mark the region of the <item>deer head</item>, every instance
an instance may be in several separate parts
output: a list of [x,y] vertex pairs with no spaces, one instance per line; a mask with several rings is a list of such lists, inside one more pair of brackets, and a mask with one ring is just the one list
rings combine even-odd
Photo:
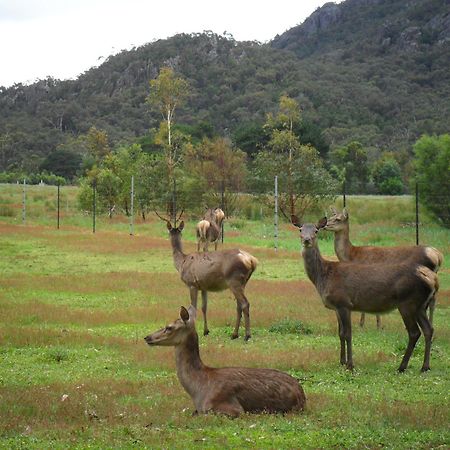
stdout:
[[326,226],[326,231],[334,231],[334,232],[342,230],[347,227],[349,217],[348,212],[345,207],[342,212],[338,212],[333,206],[332,209],[332,214],[328,220]]
[[317,234],[319,230],[325,228],[327,224],[327,218],[325,217],[319,220],[317,225],[309,223],[303,225],[300,219],[295,215],[291,215],[291,223],[295,226],[300,229],[300,236],[302,243],[303,247],[309,247],[316,246],[316,240]]
[[196,310],[192,305],[187,310],[183,305],[180,309],[180,317],[173,322],[167,325],[163,328],[149,335],[144,338],[148,345],[171,346],[177,346],[183,342],[188,334],[190,334],[193,329],[195,330],[195,324]]

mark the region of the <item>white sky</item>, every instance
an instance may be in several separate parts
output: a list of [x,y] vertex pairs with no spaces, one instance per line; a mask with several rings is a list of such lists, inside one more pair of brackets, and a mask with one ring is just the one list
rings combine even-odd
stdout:
[[50,76],[61,79],[74,78],[93,66],[98,66],[109,55],[159,39],[163,39],[182,32],[189,33],[211,30],[221,35],[225,31],[232,34],[236,40],[255,40],[266,42],[290,28],[301,23],[318,7],[324,4],[327,0],[284,0],[279,2],[272,0],[220,0],[7,0],[0,0],[0,86],[9,86],[15,83],[30,83],[39,78]]

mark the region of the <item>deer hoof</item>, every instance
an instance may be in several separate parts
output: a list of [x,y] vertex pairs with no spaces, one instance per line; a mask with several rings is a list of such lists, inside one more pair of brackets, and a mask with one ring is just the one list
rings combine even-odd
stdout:
[[205,332],[203,333],[205,337],[206,336],[209,335],[209,330],[208,329],[203,331]]
[[352,363],[347,363],[346,365],[346,369],[350,371],[353,371],[354,367]]
[[428,366],[424,366],[421,368],[421,372],[423,373],[426,372],[430,370],[430,367]]
[[247,335],[244,337],[244,341],[248,342],[247,341],[251,338],[251,335]]
[[231,336],[232,341],[233,340],[238,338],[238,334],[233,333]]
[[406,368],[401,366],[398,368],[398,372],[401,373],[403,373],[404,372]]

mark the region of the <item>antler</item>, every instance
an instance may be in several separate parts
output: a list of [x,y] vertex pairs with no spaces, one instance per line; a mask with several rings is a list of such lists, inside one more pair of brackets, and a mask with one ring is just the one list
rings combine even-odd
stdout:
[[169,220],[165,218],[160,215],[159,214],[156,210],[154,210],[155,214],[162,220],[165,221],[165,222],[170,224],[170,221]]
[[289,222],[291,222],[291,220],[286,214],[281,206],[279,206],[279,208],[283,215],[287,220]]

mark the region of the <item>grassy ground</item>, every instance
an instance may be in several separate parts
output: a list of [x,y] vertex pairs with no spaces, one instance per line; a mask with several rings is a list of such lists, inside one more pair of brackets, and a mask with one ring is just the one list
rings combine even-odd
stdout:
[[[299,251],[298,233],[285,223],[280,229],[280,250],[274,253],[270,216],[264,221],[230,220],[226,226],[226,247],[240,246],[258,257],[260,265],[246,288],[251,305],[252,340],[229,340],[236,309],[229,291],[210,295],[209,322],[211,335],[200,339],[202,359],[211,366],[239,365],[280,368],[301,379],[309,403],[304,414],[270,415],[245,415],[235,420],[213,415],[192,417],[193,404],[176,379],[173,350],[169,348],[149,348],[141,338],[177,317],[179,306],[188,304],[187,291],[174,270],[164,224],[151,218],[148,223],[136,223],[136,236],[129,236],[126,218],[99,219],[95,236],[91,229],[91,218],[75,212],[75,188],[64,188],[62,227],[56,231],[54,189],[38,187],[29,188],[26,222],[22,225],[21,192],[18,187],[0,185],[0,418],[0,448],[62,448],[449,448],[449,419],[450,305],[449,232],[427,221],[421,227],[421,241],[436,246],[446,254],[446,264],[440,273],[441,288],[435,315],[435,330],[430,373],[420,374],[424,346],[421,338],[406,373],[396,372],[408,338],[398,312],[383,316],[383,331],[376,331],[374,318],[368,316],[365,330],[360,330],[354,316],[354,373],[350,373],[339,367],[335,315],[324,308],[312,284],[306,279]],[[407,198],[349,198],[354,243],[383,245],[414,243],[414,229],[410,226],[411,200]],[[194,251],[193,221],[189,221],[184,238],[186,250]],[[332,236],[323,233],[320,244],[323,253],[332,257]]]

